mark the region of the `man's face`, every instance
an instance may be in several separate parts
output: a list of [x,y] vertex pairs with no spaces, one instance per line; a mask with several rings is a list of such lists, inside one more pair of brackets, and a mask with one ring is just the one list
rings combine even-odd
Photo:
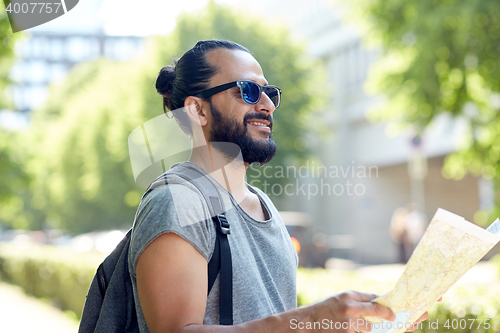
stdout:
[[269,122],[269,128],[272,129],[272,117],[261,113],[247,113],[242,122],[238,122],[235,118],[224,117],[218,108],[212,102],[210,103],[213,123],[210,133],[210,142],[228,142],[233,143],[239,146],[242,154],[243,161],[250,164],[254,163],[258,163],[262,165],[270,161],[274,155],[277,147],[270,131],[267,139],[254,138],[248,133],[248,128],[247,124],[262,119]]
[[[275,108],[268,96],[263,93],[259,102],[253,106],[242,101],[239,88],[235,87],[212,96],[209,104],[212,115],[209,124],[209,142],[228,142],[236,144],[240,147],[244,163],[256,163],[263,164],[270,161],[274,155],[277,147],[272,137],[273,113]],[[234,51],[223,49],[219,49],[207,54],[208,61],[220,70],[211,78],[210,87],[242,79],[255,81],[261,85],[267,84],[259,64],[250,54],[242,51]]]

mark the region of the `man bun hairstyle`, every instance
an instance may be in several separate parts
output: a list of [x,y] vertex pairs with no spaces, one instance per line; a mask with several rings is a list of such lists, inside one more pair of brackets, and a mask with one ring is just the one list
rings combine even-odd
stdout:
[[209,64],[206,58],[207,53],[220,48],[232,50],[238,50],[250,53],[248,49],[234,42],[214,39],[214,40],[197,41],[196,45],[182,55],[180,59],[174,61],[173,65],[166,66],[161,69],[156,80],[155,86],[157,91],[163,98],[163,106],[165,114],[167,110],[171,110],[181,129],[189,136],[193,135],[188,115],[183,110],[185,99],[189,96],[193,96],[208,88],[208,84],[213,75],[217,73],[218,68]]
[[160,71],[156,81],[156,89],[158,93],[164,97],[164,104],[163,106],[165,114],[167,112],[167,108],[172,109],[170,103],[169,103],[172,91],[175,78],[175,66],[168,65],[162,68]]

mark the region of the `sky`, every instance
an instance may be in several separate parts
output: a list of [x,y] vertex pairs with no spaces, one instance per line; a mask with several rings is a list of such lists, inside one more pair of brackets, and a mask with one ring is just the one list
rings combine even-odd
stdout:
[[[76,7],[64,15],[52,21],[31,29],[28,31],[52,32],[56,33],[65,32],[101,32],[111,35],[132,35],[145,36],[153,34],[167,34],[175,28],[176,18],[181,12],[190,12],[202,9],[207,5],[208,0],[143,0],[139,1],[125,0],[83,0],[78,3]],[[214,2],[239,6],[244,1],[238,0],[218,0]]]
[[143,0],[139,1],[121,0],[106,0],[101,9],[101,14],[106,22],[104,27],[106,34],[117,35],[123,34],[128,35],[146,35],[154,33],[159,34],[164,34],[170,32],[175,28],[176,18],[182,11],[194,11],[199,10],[205,7],[208,1],[204,0],[161,1],[155,0]]

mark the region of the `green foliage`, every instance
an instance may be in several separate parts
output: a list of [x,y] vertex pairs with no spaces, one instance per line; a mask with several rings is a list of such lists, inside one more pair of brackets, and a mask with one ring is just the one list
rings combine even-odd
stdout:
[[30,212],[23,213],[24,204],[24,200],[22,196],[28,187],[30,179],[25,170],[24,161],[26,157],[26,153],[22,141],[22,136],[15,132],[0,128],[0,204],[2,208],[0,211],[0,223],[3,219],[4,223],[10,226],[16,225],[21,229],[28,225],[31,214]]
[[12,198],[12,193],[14,192],[14,188],[22,188],[26,186],[28,180],[27,175],[23,172],[21,164],[22,156],[19,151],[15,151],[13,147],[20,146],[15,144],[16,138],[14,133],[6,130],[0,129],[0,173],[3,177],[0,177],[0,202],[5,202]]
[[[135,209],[124,202],[125,195],[129,192],[140,191],[134,184],[128,155],[127,138],[130,132],[144,120],[142,113],[146,111],[143,105],[145,85],[140,76],[143,66],[135,63],[111,63],[104,61],[82,65],[60,86],[55,88],[47,105],[36,115],[30,140],[34,157],[30,162],[28,167],[34,178],[34,195],[37,199],[37,207],[45,213],[51,226],[65,228],[73,232],[79,232],[131,225]],[[133,207],[139,202],[133,202]]]
[[27,293],[36,297],[47,298],[62,309],[72,311],[77,317],[81,316],[88,289],[98,266],[104,258],[103,254],[96,252],[77,253],[53,246],[45,245],[4,243],[0,247],[0,275],[3,280],[20,286]]
[[[23,200],[18,195],[22,190],[26,188],[29,182],[29,178],[24,170],[23,161],[24,158],[21,139],[16,132],[6,129],[0,126],[0,205],[3,207],[0,210],[0,222],[6,219],[13,223],[13,221],[22,222],[19,217],[19,213],[23,207]],[[12,102],[8,95],[6,87],[11,83],[8,74],[14,60],[14,47],[23,35],[19,33],[14,34],[11,29],[8,17],[5,8],[4,3],[0,1],[0,109],[10,107]]]
[[14,58],[14,46],[21,36],[23,35],[19,33],[15,34],[12,31],[5,7],[4,2],[0,2],[0,109],[7,106],[8,97],[4,93],[5,87],[11,82],[8,76],[8,73],[12,65]]
[[329,296],[348,290],[354,290],[369,293],[383,294],[391,290],[394,284],[389,282],[385,282],[364,280],[359,277],[355,271],[349,271],[331,270],[319,268],[310,269],[299,267],[297,277],[297,293],[299,301],[299,306],[310,304]]
[[[500,92],[500,60],[497,55],[500,50],[500,2],[493,0],[476,0],[398,1],[378,1],[356,0],[355,5],[357,15],[362,14],[369,28],[368,38],[380,42],[383,47],[383,58],[374,66],[369,85],[373,90],[386,94],[389,98],[389,102],[378,116],[395,118],[407,124],[413,124],[420,130],[427,125],[439,114],[445,112],[455,115],[464,115],[473,125],[484,125],[496,118],[500,105],[490,102],[495,93]],[[466,102],[473,102],[477,107],[477,113],[464,109]]]
[[490,259],[490,263],[491,262],[495,264],[497,268],[498,274],[500,277],[500,253],[495,255]]
[[[500,319],[500,284],[486,286],[455,286],[444,295],[442,302],[434,304],[429,310],[429,319],[422,324],[421,329],[414,331],[422,333],[446,332],[475,333],[497,332],[500,325],[499,321],[491,321],[491,319]],[[297,279],[297,288],[299,305],[306,305],[331,295],[347,290],[353,290],[382,295],[393,289],[394,283],[383,281],[369,280],[361,278],[356,272],[319,269],[309,269],[299,268]],[[479,325],[480,322],[476,319],[490,319],[490,328],[486,329],[484,324]],[[428,326],[432,323],[437,324],[437,329]],[[448,320],[449,328],[444,327]],[[471,329],[472,320],[474,318],[474,324]],[[466,329],[460,328],[460,324]]]
[[[281,87],[284,91],[282,104],[275,114],[274,136],[279,146],[279,152],[272,163],[278,166],[306,159],[308,152],[306,134],[321,125],[309,118],[314,111],[318,111],[322,99],[320,74],[314,63],[303,55],[303,47],[293,42],[284,29],[271,26],[242,14],[237,14],[210,2],[207,9],[194,15],[185,15],[179,19],[177,27],[171,35],[151,38],[142,57],[126,63],[113,63],[103,60],[82,65],[71,72],[65,82],[52,90],[48,103],[34,114],[34,121],[29,140],[34,158],[30,162],[28,168],[34,179],[33,189],[36,206],[27,209],[40,210],[46,215],[51,226],[63,228],[75,233],[98,229],[130,226],[143,189],[135,185],[129,159],[127,140],[130,133],[146,121],[163,114],[162,100],[153,87],[153,83],[159,70],[202,39],[221,38],[232,40],[249,48],[262,66],[268,81]],[[180,140],[172,136],[168,143]],[[42,225],[34,217],[33,225]],[[168,145],[167,149],[175,149],[175,145]]]

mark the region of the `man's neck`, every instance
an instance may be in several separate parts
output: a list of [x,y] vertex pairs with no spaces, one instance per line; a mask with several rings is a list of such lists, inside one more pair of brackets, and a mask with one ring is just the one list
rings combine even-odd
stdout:
[[198,147],[192,150],[189,161],[198,165],[214,178],[218,183],[231,193],[238,203],[244,200],[249,192],[244,181],[248,164],[244,163],[240,152],[236,157],[230,157],[225,154],[219,149],[216,148],[217,144],[210,144],[206,146]]

